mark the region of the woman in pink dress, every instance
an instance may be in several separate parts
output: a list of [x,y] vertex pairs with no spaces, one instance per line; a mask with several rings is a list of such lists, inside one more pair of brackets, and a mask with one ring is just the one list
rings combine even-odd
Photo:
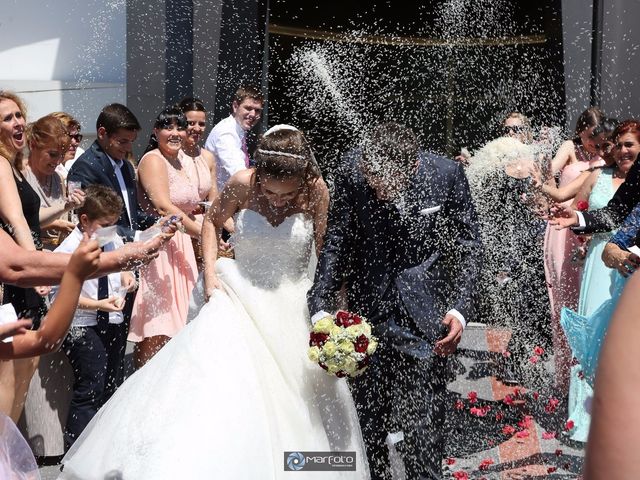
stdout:
[[134,358],[136,368],[140,368],[178,332],[186,323],[190,296],[198,275],[194,250],[190,239],[200,237],[200,226],[194,219],[192,214],[201,200],[200,185],[208,184],[197,180],[211,176],[206,162],[194,162],[192,158],[179,154],[186,139],[187,120],[180,109],[172,107],[162,111],[157,118],[149,145],[138,166],[139,200],[143,209],[161,216],[172,215],[182,215],[181,228],[161,250],[158,257],[140,271],[140,286],[134,303],[128,340],[136,343]]
[[[574,254],[581,245],[576,235],[567,229],[557,230],[552,225],[547,225],[544,244],[545,260],[545,271],[550,300],[553,343],[555,357],[556,385],[562,392],[568,392],[570,370],[572,355],[559,322],[561,308],[565,307],[576,310],[580,291],[581,263],[574,259]],[[603,165],[604,161],[598,154],[598,138],[592,134],[604,117],[599,109],[592,107],[583,112],[577,120],[574,138],[563,143],[558,150],[551,164],[551,175],[555,176],[560,172],[559,187],[563,187],[577,178],[584,171],[590,168]],[[569,205],[573,199],[564,202]]]
[[[200,143],[203,137],[206,127],[206,110],[201,100],[191,97],[184,97],[177,106],[184,114],[187,121],[187,136],[180,153],[182,162],[189,161],[199,165],[199,171],[203,172],[202,176],[198,176],[196,180],[200,197],[201,203],[192,213],[197,223],[202,224],[206,212],[205,201],[211,201],[217,196],[216,171],[216,159],[213,153],[201,147]],[[193,238],[193,243],[199,268],[202,268],[201,247],[199,238]],[[208,173],[204,174],[204,167],[208,168]]]

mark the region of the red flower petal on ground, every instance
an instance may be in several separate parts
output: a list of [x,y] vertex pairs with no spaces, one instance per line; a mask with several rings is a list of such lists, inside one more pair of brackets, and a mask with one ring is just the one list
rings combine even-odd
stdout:
[[530,415],[525,415],[522,420],[518,422],[518,426],[522,428],[523,429],[528,429],[532,428],[533,424],[533,417]]
[[311,332],[310,335],[309,347],[316,346],[322,346],[329,337],[329,335],[325,333],[321,333]]
[[456,463],[456,459],[452,458],[453,457],[448,457],[446,460],[446,464],[449,465],[454,465]]
[[507,405],[511,406],[513,403],[513,398],[511,395],[507,394],[503,399],[502,402]]
[[543,355],[545,351],[542,347],[538,346],[536,346],[535,345],[534,350],[535,355],[541,356]]
[[537,392],[533,392],[533,396],[534,400],[536,400],[537,401],[539,397],[539,393]]
[[457,410],[463,410],[464,408],[464,404],[460,399],[456,400],[454,407]]
[[575,424],[573,420],[570,420],[566,422],[565,426],[565,430],[569,431],[573,429],[575,425]]
[[516,435],[517,438],[525,438],[529,437],[530,433],[529,431],[525,429],[517,432]]
[[496,421],[500,421],[504,418],[504,414],[500,412],[497,412],[495,415],[495,419]]
[[363,334],[358,337],[357,338],[354,344],[355,351],[359,353],[365,353],[367,350],[369,343],[369,341],[367,337]]
[[453,475],[454,479],[459,480],[469,480],[469,477],[467,473],[463,471],[457,471],[453,473]]
[[589,205],[588,201],[584,200],[579,200],[576,205],[578,211],[586,211],[589,209]]
[[467,396],[468,399],[471,404],[476,403],[477,399],[477,392],[473,391],[470,391]]
[[486,416],[487,410],[484,409],[486,408],[480,407],[471,407],[469,411],[471,415],[477,416],[478,417],[482,417]]
[[563,453],[564,452],[560,449],[556,449],[555,451],[555,455],[557,456],[561,456]]
[[581,369],[577,374],[578,378],[582,380],[583,379],[585,378],[584,372]]
[[560,402],[561,401],[553,397],[551,398],[550,398],[545,406],[545,412],[547,413],[551,413],[555,412],[556,409]]
[[545,431],[544,433],[543,431],[542,438],[544,440],[548,440],[555,439],[556,437],[556,432],[551,432]]
[[488,458],[484,459],[483,459],[479,465],[478,469],[482,471],[485,471],[489,469],[490,465],[494,464],[494,462],[492,459]]
[[511,356],[511,352],[505,350],[505,351],[502,352],[502,356],[506,358],[509,358]]
[[547,473],[552,473],[556,472],[557,468],[552,466],[553,467],[548,467],[547,469]]
[[533,364],[537,363],[539,361],[539,357],[536,355],[534,355],[529,358],[529,362]]
[[513,435],[516,431],[516,430],[513,426],[507,425],[502,428],[502,433],[505,435],[509,435],[509,436]]

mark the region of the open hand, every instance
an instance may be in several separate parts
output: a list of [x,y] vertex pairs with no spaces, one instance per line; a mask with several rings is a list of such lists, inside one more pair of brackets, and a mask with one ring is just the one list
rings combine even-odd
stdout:
[[462,336],[463,328],[460,320],[448,312],[441,323],[448,327],[448,333],[446,337],[436,342],[434,352],[439,355],[445,356],[455,352]]
[[550,210],[549,219],[549,224],[556,226],[556,230],[561,230],[567,228],[578,225],[578,217],[574,209],[568,206],[560,205],[555,204]]

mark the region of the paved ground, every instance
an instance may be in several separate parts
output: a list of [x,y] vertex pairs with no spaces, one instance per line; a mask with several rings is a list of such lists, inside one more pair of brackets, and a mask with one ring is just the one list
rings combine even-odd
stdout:
[[[582,445],[568,439],[565,432],[566,403],[561,402],[552,413],[548,401],[554,397],[551,389],[543,386],[534,392],[503,385],[495,379],[496,366],[495,361],[504,349],[508,339],[508,332],[486,328],[482,325],[470,324],[460,345],[458,359],[455,366],[455,378],[449,385],[449,397],[447,401],[451,406],[447,426],[449,432],[446,467],[446,478],[471,479],[519,480],[532,479],[579,479],[583,456]],[[59,472],[59,467],[54,465],[41,467],[42,480],[54,480]],[[546,366],[551,378],[549,361]]]

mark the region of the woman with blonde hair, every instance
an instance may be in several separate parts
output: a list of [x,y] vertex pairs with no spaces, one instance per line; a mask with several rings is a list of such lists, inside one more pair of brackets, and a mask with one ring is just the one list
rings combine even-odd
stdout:
[[[13,237],[16,243],[27,250],[41,250],[39,213],[40,203],[38,196],[25,179],[21,172],[23,157],[22,151],[26,144],[26,110],[22,101],[16,94],[0,90],[0,227]],[[17,422],[22,411],[28,386],[38,362],[38,358],[2,361],[0,365],[0,410]],[[31,318],[36,328],[46,312],[46,306],[43,295],[48,293],[49,287],[23,288],[4,284],[3,303],[11,303],[20,317]]]

